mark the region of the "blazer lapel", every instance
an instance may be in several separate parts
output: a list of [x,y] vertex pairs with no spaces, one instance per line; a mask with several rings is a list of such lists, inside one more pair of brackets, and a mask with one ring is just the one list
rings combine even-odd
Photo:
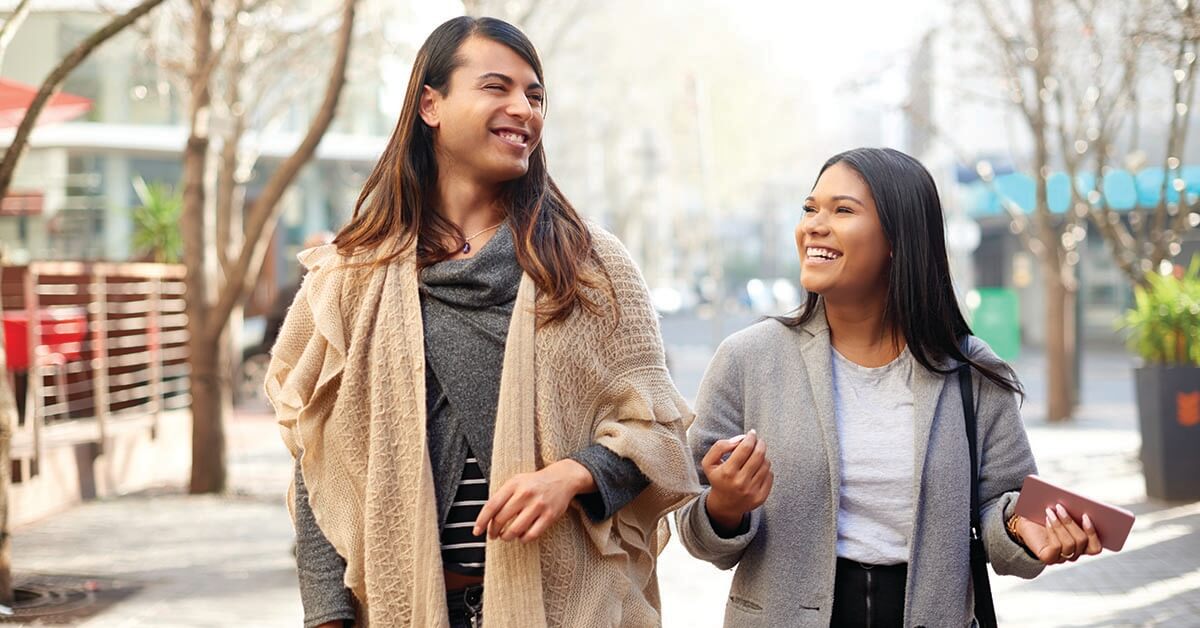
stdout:
[[832,357],[828,326],[822,306],[802,328],[814,337],[806,341],[801,351],[822,436],[830,478],[829,496],[836,525],[836,516],[840,494],[840,451],[834,405],[834,387],[832,369]]
[[[913,417],[914,425],[914,497],[920,504],[922,481],[927,461],[928,451],[938,404],[948,376],[927,370],[910,356],[912,364]],[[945,368],[946,364],[936,364],[940,368]]]

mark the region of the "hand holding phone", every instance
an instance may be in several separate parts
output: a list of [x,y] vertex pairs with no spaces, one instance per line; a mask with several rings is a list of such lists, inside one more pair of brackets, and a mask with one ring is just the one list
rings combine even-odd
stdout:
[[1047,565],[1076,560],[1081,556],[1099,554],[1102,548],[1117,552],[1122,548],[1134,521],[1134,515],[1126,510],[1096,501],[1050,483],[1033,474],[1025,480],[1014,511],[1018,515],[1017,532],[1025,546]]

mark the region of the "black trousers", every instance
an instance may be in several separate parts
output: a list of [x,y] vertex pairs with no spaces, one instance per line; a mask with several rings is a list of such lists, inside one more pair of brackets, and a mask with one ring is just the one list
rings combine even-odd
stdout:
[[[449,612],[449,620],[450,628],[480,628],[482,624],[482,602],[483,586],[472,586],[447,592],[447,604]],[[476,623],[471,623],[473,618]]]
[[835,587],[831,626],[839,628],[845,627],[864,628],[903,628],[904,606],[907,569],[907,564],[882,566],[878,565],[868,565],[838,557],[836,566]]

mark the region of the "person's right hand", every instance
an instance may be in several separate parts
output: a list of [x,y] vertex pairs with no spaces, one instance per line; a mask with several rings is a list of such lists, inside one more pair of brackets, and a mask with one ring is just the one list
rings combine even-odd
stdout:
[[[766,443],[751,429],[740,441],[738,437],[716,441],[702,460],[701,466],[711,487],[706,503],[707,513],[711,520],[726,530],[735,530],[740,527],[744,515],[763,504],[769,494],[773,484],[773,474],[766,456]],[[729,458],[721,461],[727,453]]]

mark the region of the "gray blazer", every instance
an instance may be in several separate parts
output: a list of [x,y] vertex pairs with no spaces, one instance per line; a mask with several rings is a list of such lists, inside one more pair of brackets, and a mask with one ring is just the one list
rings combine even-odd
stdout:
[[[776,481],[765,504],[751,513],[748,533],[726,540],[715,533],[704,509],[709,487],[675,514],[681,540],[692,555],[725,570],[737,566],[726,608],[725,626],[830,626],[834,590],[840,467],[834,408],[829,328],[822,310],[801,328],[791,328],[769,319],[732,335],[721,344],[704,377],[697,400],[697,418],[688,435],[697,465],[714,442],[754,429],[766,442]],[[973,598],[969,562],[969,457],[957,377],[934,374],[913,362],[915,438],[914,517],[910,540],[904,626],[959,627],[973,624]],[[1025,475],[1037,472],[1014,396],[977,374],[973,374],[981,456],[980,493],[984,540],[994,571],[1032,579],[1044,566],[1010,538],[1004,528]],[[984,342],[971,337],[970,357],[984,363],[1001,363]]]

